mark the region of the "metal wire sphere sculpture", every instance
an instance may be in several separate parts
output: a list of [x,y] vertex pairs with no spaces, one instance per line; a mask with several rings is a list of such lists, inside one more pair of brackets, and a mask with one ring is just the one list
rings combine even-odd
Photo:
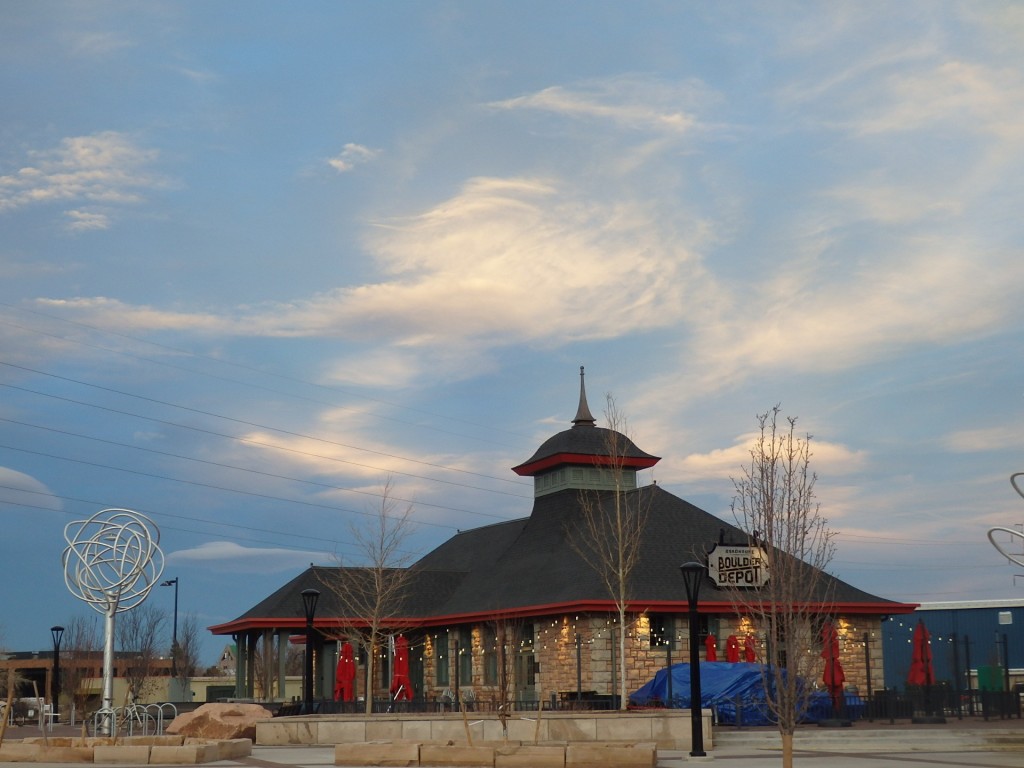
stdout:
[[149,518],[139,513],[125,509],[105,509],[86,520],[72,521],[66,525],[64,535],[68,545],[62,556],[66,586],[70,591],[100,613],[121,612],[133,608],[144,600],[163,572],[164,557],[159,545],[159,531]]
[[[1005,557],[1011,562],[1019,566],[1024,567],[1024,556],[1017,554],[1012,554],[1006,551],[1001,543],[996,540],[996,534],[999,533],[1009,534],[1010,539],[1018,538],[1024,541],[1024,533],[1020,530],[999,526],[990,528],[987,535],[991,544]],[[1024,477],[1024,473],[1014,473],[1010,479],[1011,484],[1015,491],[1024,499],[1024,490],[1018,483],[1018,478]]]

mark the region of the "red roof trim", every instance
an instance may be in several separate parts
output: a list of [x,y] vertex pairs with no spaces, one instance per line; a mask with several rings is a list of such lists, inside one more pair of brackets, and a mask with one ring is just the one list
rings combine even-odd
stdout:
[[[618,610],[612,600],[593,600],[524,606],[512,609],[444,615],[418,618],[396,617],[388,623],[408,629],[466,623],[483,620],[492,621],[499,618],[524,618],[572,612],[587,613],[608,613]],[[810,603],[805,606],[848,615],[891,615],[912,613],[919,604],[897,603]],[[293,628],[305,631],[305,620],[301,618],[275,619],[250,617],[208,627],[213,635],[228,635],[250,630],[274,628],[282,629]],[[688,606],[684,600],[676,601],[635,601],[627,608],[631,612],[684,612]],[[698,606],[701,613],[735,613],[737,604],[725,601],[701,601]],[[314,620],[314,626],[322,631],[342,627],[343,623],[337,618]]]
[[661,457],[615,457],[596,455],[569,453],[557,453],[531,463],[525,463],[511,469],[521,476],[532,476],[546,469],[562,465],[608,466],[617,465],[629,468],[644,469],[653,466],[659,461]]

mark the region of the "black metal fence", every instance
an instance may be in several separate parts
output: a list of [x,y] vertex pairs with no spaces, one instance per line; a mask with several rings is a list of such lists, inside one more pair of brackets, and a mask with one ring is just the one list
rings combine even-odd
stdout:
[[[847,702],[855,701],[840,713],[832,712],[830,706],[822,710],[820,704],[813,705],[819,710],[809,713],[808,722],[815,722],[828,717],[849,720],[886,721],[894,725],[897,721],[930,722],[952,719],[976,718],[985,720],[1022,718],[1022,691],[988,691],[976,690],[955,692],[946,686],[937,685],[931,688],[887,689],[876,691],[868,699],[847,695]],[[712,707],[717,725],[733,725],[739,728],[752,725],[761,725],[772,717],[763,699],[741,698],[721,700]]]
[[[431,700],[419,699],[407,701],[393,701],[389,699],[374,699],[371,710],[375,714],[399,713],[422,714],[448,713],[461,711],[497,714],[502,708],[501,704],[493,700],[463,699],[456,701],[446,697]],[[553,694],[548,700],[520,699],[513,702],[511,710],[521,712],[537,711],[542,708],[546,711],[608,711],[616,709],[620,697],[608,695],[586,695],[578,697]],[[363,714],[366,710],[365,701],[355,701],[343,702],[326,699],[312,701],[308,709],[302,701],[287,702],[278,706],[274,716],[291,716],[309,714]]]
[[[870,698],[858,699],[858,706],[850,708],[846,715],[859,719],[888,721],[911,720],[928,717],[1000,719],[1022,719],[1022,691],[954,691],[946,685],[937,685],[930,688],[886,689],[875,691]],[[497,714],[502,706],[493,700],[462,699],[457,701],[442,697],[430,700],[393,701],[389,699],[374,699],[372,707],[373,714],[403,713],[414,714],[456,713],[461,711]],[[513,701],[513,711],[605,711],[616,710],[619,698],[608,695],[553,695],[548,699],[526,699]],[[365,703],[361,701],[342,702],[327,699],[313,701],[308,709],[301,700],[278,705],[275,716],[314,714],[365,714]],[[732,706],[731,717],[723,720],[739,727],[751,724],[741,716],[744,709],[757,703],[728,701],[720,704]],[[665,705],[655,702],[652,706],[659,709]]]
[[985,720],[1021,718],[1022,714],[1021,694],[1020,690],[1000,691],[974,690],[956,691],[946,685],[938,685],[929,687],[910,687],[903,691],[888,689],[876,691],[871,699],[865,702],[865,717],[871,720],[894,720],[928,717],[954,717],[960,719],[967,717],[979,717]]

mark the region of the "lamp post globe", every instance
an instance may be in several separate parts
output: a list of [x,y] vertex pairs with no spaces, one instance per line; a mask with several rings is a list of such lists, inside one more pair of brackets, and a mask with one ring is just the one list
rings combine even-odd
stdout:
[[706,757],[703,742],[700,663],[699,656],[699,624],[698,605],[700,588],[707,568],[700,563],[691,561],[680,566],[687,597],[689,624],[691,723],[691,757]]

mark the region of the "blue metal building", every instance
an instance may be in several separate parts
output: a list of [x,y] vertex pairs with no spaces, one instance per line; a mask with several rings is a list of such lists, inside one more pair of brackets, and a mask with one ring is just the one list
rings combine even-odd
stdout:
[[931,636],[931,645],[936,682],[953,684],[958,679],[960,690],[971,689],[1004,690],[1008,679],[1010,687],[1024,683],[1024,599],[1018,600],[1002,600],[923,603],[913,614],[891,617],[882,622],[885,682],[888,688],[905,688],[912,657],[912,638],[915,625],[922,620]]

